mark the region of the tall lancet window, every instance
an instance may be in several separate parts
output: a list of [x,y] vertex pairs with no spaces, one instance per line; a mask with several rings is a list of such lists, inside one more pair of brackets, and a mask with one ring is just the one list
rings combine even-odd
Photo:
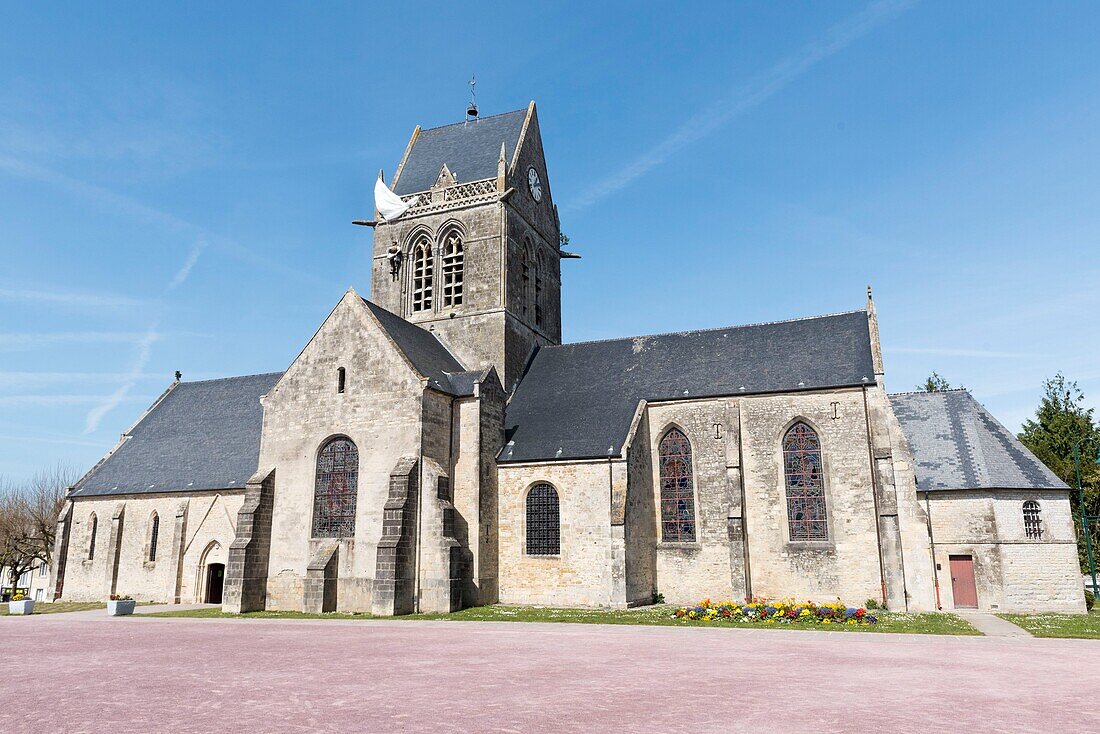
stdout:
[[457,306],[463,304],[464,268],[464,257],[463,244],[460,234],[456,231],[449,231],[444,237],[442,245],[442,305],[446,307]]
[[431,243],[424,235],[418,241],[413,250],[413,271],[412,310],[416,312],[430,310],[433,303],[433,257]]
[[782,443],[789,533],[791,541],[828,541],[828,528],[821,447],[817,433],[805,423],[799,422],[793,425],[784,436]]
[[526,550],[528,555],[560,555],[560,510],[558,493],[552,485],[545,483],[540,483],[531,488],[526,499]]
[[96,514],[92,513],[90,517],[89,526],[89,536],[87,554],[87,560],[94,560],[96,545],[96,539],[98,523]]
[[694,542],[696,538],[693,486],[693,470],[691,446],[685,434],[677,428],[672,428],[662,437],[659,447],[660,487],[662,534],[662,542]]
[[539,327],[543,326],[544,317],[543,304],[543,280],[546,274],[546,263],[541,249],[535,262],[534,275],[534,296],[533,300],[535,313],[535,324]]
[[532,281],[533,259],[531,252],[531,245],[530,240],[525,238],[524,243],[523,251],[521,255],[521,286],[520,309],[521,314],[526,317],[530,312],[530,305],[532,298]]
[[357,448],[351,440],[345,437],[337,437],[325,444],[318,455],[315,488],[312,530],[312,537],[350,537],[354,535],[359,461]]

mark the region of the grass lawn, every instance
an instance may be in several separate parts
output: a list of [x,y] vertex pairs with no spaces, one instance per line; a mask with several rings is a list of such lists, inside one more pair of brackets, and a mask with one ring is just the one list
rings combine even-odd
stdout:
[[1002,618],[1021,627],[1037,637],[1062,638],[1079,638],[1100,639],[1100,610],[1095,610],[1086,615],[1042,614],[1031,615],[1005,614],[997,615]]
[[[883,612],[879,614],[878,625],[823,625],[811,623],[780,624],[721,622],[709,622],[673,618],[674,606],[660,606],[628,610],[551,608],[495,605],[469,608],[450,614],[412,614],[387,619],[410,620],[542,622],[674,626],[792,629],[806,629],[849,632],[946,634],[951,635],[976,635],[981,634],[961,617],[944,613],[912,614]],[[348,619],[369,620],[375,618],[368,614],[334,613],[318,614],[284,611],[252,612],[238,615],[225,613],[215,608],[154,613],[140,616],[153,617],[162,616],[204,618],[285,619]]]
[[[101,601],[91,602],[56,602],[50,603],[46,602],[36,601],[33,608],[33,615],[44,614],[59,613],[100,609],[106,609],[106,603]],[[8,604],[3,602],[0,606],[0,616],[8,616]]]

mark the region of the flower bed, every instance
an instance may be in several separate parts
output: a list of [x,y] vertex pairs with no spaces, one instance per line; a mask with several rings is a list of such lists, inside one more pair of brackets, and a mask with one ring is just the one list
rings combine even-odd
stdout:
[[834,624],[865,625],[877,624],[878,619],[864,608],[849,607],[839,600],[821,605],[811,601],[797,603],[790,599],[778,601],[761,598],[751,598],[742,603],[731,601],[713,603],[708,599],[693,607],[680,607],[674,613],[675,618],[712,622],[732,622],[749,623],[830,625]]

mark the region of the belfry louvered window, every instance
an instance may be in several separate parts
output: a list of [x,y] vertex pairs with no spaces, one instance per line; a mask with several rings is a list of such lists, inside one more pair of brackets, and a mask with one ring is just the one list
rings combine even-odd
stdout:
[[1041,509],[1039,503],[1033,500],[1028,500],[1023,503],[1023,518],[1026,537],[1029,539],[1038,540],[1042,538],[1042,530]]
[[797,422],[787,431],[782,442],[789,535],[791,541],[828,541],[828,528],[821,448],[817,433],[805,423]]
[[534,296],[533,300],[535,313],[535,325],[539,327],[543,326],[544,317],[543,302],[543,280],[546,274],[546,264],[542,252],[540,251],[535,261],[534,272]]
[[521,257],[521,279],[520,312],[523,316],[527,316],[530,311],[530,304],[532,297],[532,264],[531,245],[529,240],[525,239],[523,251]]
[[433,304],[433,258],[431,245],[424,236],[414,247],[413,254],[412,310],[416,312],[430,310]]
[[535,485],[528,493],[526,500],[526,551],[528,555],[558,555],[560,551],[560,513],[558,493],[552,485],[545,483]]
[[659,448],[660,488],[662,542],[694,542],[696,538],[696,528],[694,506],[692,453],[690,444],[685,434],[677,428],[672,428],[662,437]]
[[345,437],[338,437],[327,442],[318,455],[317,464],[312,530],[312,537],[350,537],[354,535],[359,461],[357,448],[351,440]]
[[444,236],[442,247],[442,306],[447,307],[461,305],[463,301],[464,273],[464,251],[462,239],[458,232],[451,231]]

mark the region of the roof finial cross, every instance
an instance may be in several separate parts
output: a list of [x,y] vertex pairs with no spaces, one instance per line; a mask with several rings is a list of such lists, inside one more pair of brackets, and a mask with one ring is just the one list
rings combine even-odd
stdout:
[[476,92],[475,88],[476,84],[476,76],[472,75],[469,84],[471,91],[471,99],[466,111],[466,122],[478,119],[478,106],[476,102]]

